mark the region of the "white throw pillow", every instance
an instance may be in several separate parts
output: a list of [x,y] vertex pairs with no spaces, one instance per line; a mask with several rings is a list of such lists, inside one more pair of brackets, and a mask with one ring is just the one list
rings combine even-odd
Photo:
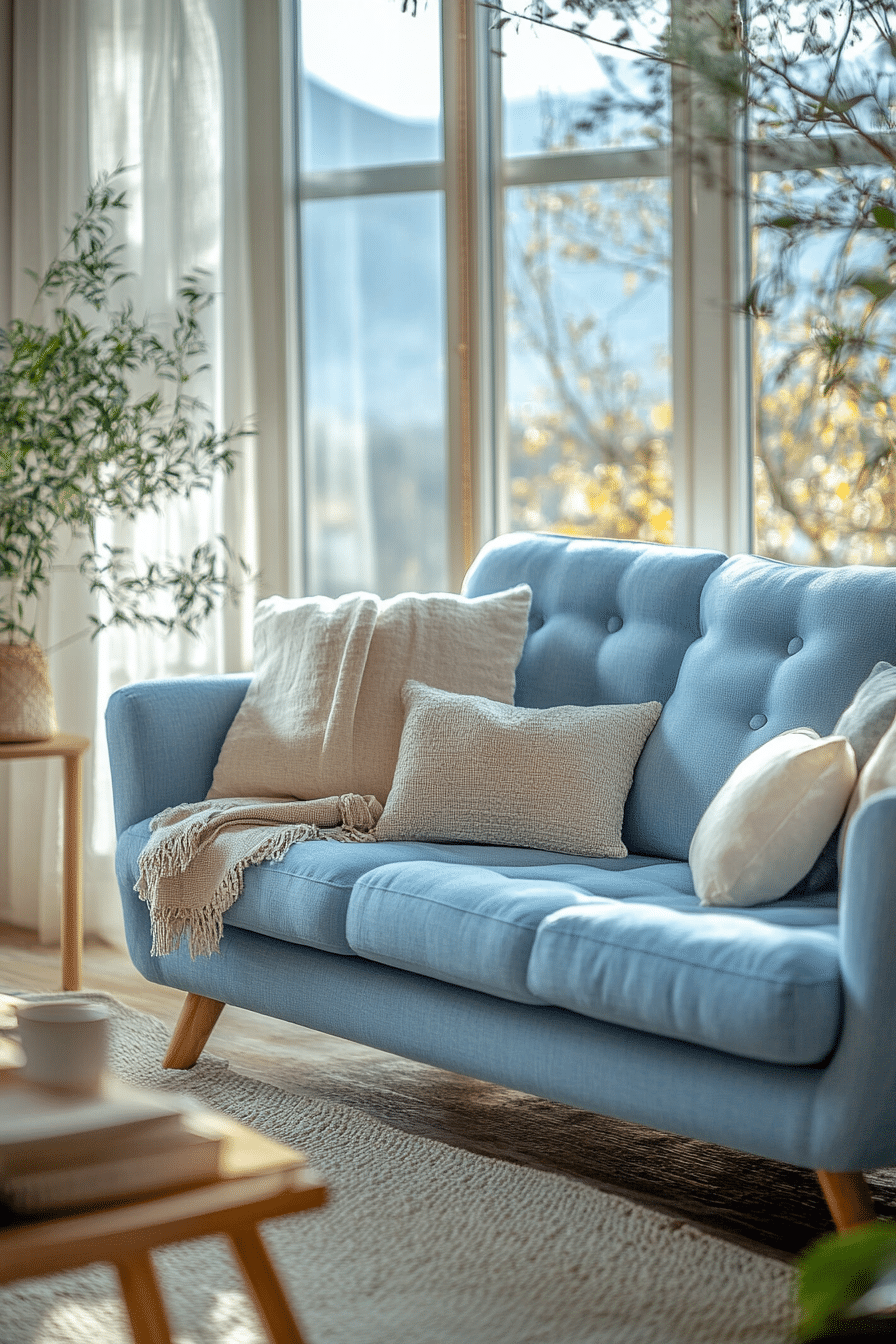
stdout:
[[527,633],[531,588],[523,586],[471,599],[451,594],[404,594],[385,601],[364,592],[338,598],[268,599],[257,604],[254,632],[255,672],[245,698],[227,734],[216,766],[209,797],[290,797],[307,800],[348,793],[373,796],[383,803],[391,785],[403,724],[401,687],[411,676],[448,689],[510,703],[514,697],[516,669]]
[[689,855],[696,894],[704,905],[747,906],[778,899],[809,871],[841,818],[856,780],[855,752],[845,736],[820,737],[812,729],[800,728],[782,733],[756,749],[734,771],[707,808],[692,838]]
[[392,791],[375,832],[378,840],[420,840],[519,846],[594,857],[625,857],[628,852],[621,839],[623,813],[638,757],[661,712],[661,703],[532,709],[493,702],[480,697],[450,694],[410,680],[403,690],[406,717]]
[[847,831],[859,807],[869,798],[881,790],[896,786],[896,718],[882,737],[865,765],[859,773],[857,782],[851,794],[841,830],[838,849],[838,865],[842,867]]

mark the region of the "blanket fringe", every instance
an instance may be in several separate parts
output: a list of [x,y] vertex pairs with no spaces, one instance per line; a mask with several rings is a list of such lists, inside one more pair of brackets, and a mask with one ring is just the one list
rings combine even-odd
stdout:
[[200,847],[202,834],[216,820],[229,809],[216,803],[206,808],[196,811],[196,805],[182,805],[164,810],[151,820],[150,829],[152,833],[171,827],[178,827],[166,840],[165,846],[157,851],[158,855],[160,876],[170,876],[184,873]]
[[365,843],[377,841],[373,831],[383,812],[383,807],[374,796],[362,796],[354,794],[339,795],[338,804],[342,825],[341,829],[345,840]]
[[208,956],[218,952],[220,939],[223,932],[223,910],[210,905],[199,911],[168,908],[163,912],[151,911],[151,923],[152,937],[151,956],[168,955],[177,951],[184,935],[187,934],[191,959],[195,960],[199,956]]
[[[139,857],[139,876],[134,890],[149,907],[152,936],[151,956],[164,956],[176,951],[186,933],[191,959],[216,953],[223,931],[223,916],[242,893],[245,868],[267,861],[280,862],[293,844],[314,840],[337,841],[345,843],[376,843],[373,830],[383,810],[377,799],[348,793],[337,798],[340,825],[325,828],[311,822],[262,826],[245,822],[238,813],[250,800],[228,800],[205,807],[196,804],[166,809],[151,822],[152,832],[170,832],[152,839]],[[250,843],[231,861],[214,891],[199,903],[188,906],[164,897],[160,889],[164,880],[181,878],[202,849],[213,847],[216,836],[235,829],[259,830],[258,841]]]

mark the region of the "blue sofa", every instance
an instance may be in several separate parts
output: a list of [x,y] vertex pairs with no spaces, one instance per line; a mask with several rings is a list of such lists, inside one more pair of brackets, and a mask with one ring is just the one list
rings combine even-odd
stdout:
[[687,860],[691,838],[703,811],[736,765],[769,737],[801,725],[827,734],[877,660],[896,662],[896,571],[856,567],[827,571],[693,549],[519,534],[486,545],[463,589],[471,597],[525,582],[533,588],[530,628],[517,673],[516,702],[526,706],[663,702],[663,712],[639,759],[625,813],[626,859],[590,859],[518,848],[418,843],[343,845],[317,841],[294,846],[284,860],[247,870],[244,892],[227,914],[219,955],[191,960],[185,946],[171,956],[151,957],[148,911],[133,890],[151,816],[168,806],[205,797],[222,742],[250,681],[246,676],[176,679],[129,685],[110,697],[107,719],[118,840],[117,863],[131,958],[146,979],[185,990],[188,996],[165,1063],[187,1068],[198,1058],[223,1004],[237,1005],[545,1098],[819,1171],[836,1223],[843,1228],[872,1216],[862,1170],[896,1163],[896,1038],[890,1016],[896,990],[896,790],[886,790],[865,803],[850,828],[839,884],[831,853],[785,898],[745,909],[702,908],[695,895]]

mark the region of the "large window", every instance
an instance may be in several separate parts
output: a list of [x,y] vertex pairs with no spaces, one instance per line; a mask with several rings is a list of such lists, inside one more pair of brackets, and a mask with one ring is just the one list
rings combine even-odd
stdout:
[[[755,266],[773,266],[774,235],[749,236],[748,197],[812,195],[819,178],[759,143],[741,150],[700,144],[691,84],[660,69],[646,86],[643,64],[625,52],[544,26],[512,21],[495,28],[493,11],[470,0],[299,0],[296,13],[299,304],[301,554],[294,586],[321,591],[455,587],[478,546],[496,533],[516,529],[636,538],[759,553],[807,563],[896,562],[896,477],[862,474],[873,433],[843,398],[819,399],[799,358],[780,376],[788,345],[811,309],[815,276],[826,267],[825,242],[809,240],[793,272],[797,283],[775,322],[749,323],[740,308]],[[671,15],[660,0],[640,10],[643,32],[629,31],[627,46],[646,49]]]
[[607,117],[591,110],[614,80],[624,87],[633,77],[622,58],[598,60],[595,48],[572,35],[536,25],[518,24],[501,29],[504,329],[506,469],[500,480],[499,519],[509,527],[671,541],[673,536],[671,440],[671,210],[668,148],[661,127],[668,122],[668,106],[653,125],[629,109]]
[[441,36],[437,6],[426,6],[414,19],[389,0],[302,0],[300,36],[302,75],[299,121],[302,198],[300,223],[304,393],[305,587],[330,594],[361,588],[383,593],[444,588],[448,583],[446,530],[445,209],[441,91]]
[[[867,290],[846,288],[831,302],[831,274],[843,265],[844,230],[808,230],[788,261],[793,290],[769,317],[760,317],[755,326],[756,454],[755,463],[755,549],[761,554],[791,562],[827,565],[858,564],[896,564],[896,471],[892,463],[869,470],[893,417],[894,407],[883,389],[890,380],[889,360],[880,357],[880,396],[874,405],[863,408],[844,386],[819,396],[819,357],[812,348],[825,323],[859,326],[868,300]],[[872,196],[891,171],[863,160],[861,144],[848,145],[851,162],[811,172],[804,168],[783,170],[774,162],[781,154],[769,154],[773,166],[754,176],[755,197],[782,201],[782,210],[811,213],[846,174],[858,176]],[[754,242],[756,272],[773,270],[789,240],[784,230],[761,233]],[[874,270],[874,258],[860,237],[849,250],[848,263],[855,271]],[[762,163],[761,149],[753,157]]]

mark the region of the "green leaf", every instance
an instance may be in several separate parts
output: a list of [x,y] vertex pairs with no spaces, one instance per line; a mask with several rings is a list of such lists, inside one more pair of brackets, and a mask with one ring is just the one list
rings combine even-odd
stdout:
[[841,115],[849,111],[859,103],[872,96],[869,92],[864,92],[842,100],[832,100],[828,99],[822,106],[829,108],[835,115]]
[[809,1341],[832,1329],[844,1318],[850,1307],[872,1288],[886,1267],[896,1259],[896,1224],[878,1222],[822,1238],[805,1252],[799,1262],[798,1302],[800,1310],[798,1339]]
[[[0,595],[0,633],[29,635],[21,603],[41,593],[50,579],[59,527],[71,527],[87,547],[81,562],[89,582],[101,573],[100,588],[110,603],[108,622],[146,623],[155,628],[197,630],[204,615],[232,592],[226,553],[209,551],[202,564],[194,557],[146,567],[142,573],[111,575],[97,554],[95,524],[103,516],[134,518],[143,510],[159,510],[165,498],[211,487],[216,473],[234,469],[233,441],[253,431],[244,428],[214,432],[206,420],[207,407],[187,389],[201,368],[206,347],[197,317],[212,300],[207,276],[198,270],[182,278],[181,307],[162,334],[149,317],[137,318],[129,301],[111,308],[111,292],[125,277],[122,247],[114,242],[114,212],[126,208],[124,195],[111,187],[117,173],[97,179],[73,224],[61,253],[37,282],[38,294],[53,295],[52,313],[43,324],[14,318],[0,334],[0,576],[9,581],[9,591]],[[96,323],[85,320],[85,304],[97,310]]]
[[866,450],[863,464],[856,479],[857,489],[863,489],[873,482],[875,476],[894,458],[894,445],[883,440],[879,440]]
[[769,226],[788,230],[800,223],[799,217],[791,215],[781,215],[767,221]]
[[857,272],[850,278],[850,282],[853,286],[864,289],[873,296],[876,302],[882,302],[889,298],[896,290],[896,286],[884,272]]
[[891,230],[896,229],[896,211],[889,207],[884,205],[878,205],[873,207],[871,212],[875,221],[880,228]]
[[756,281],[750,288],[741,305],[739,305],[739,310],[749,317],[758,318],[769,315],[770,309],[762,302],[760,281]]

